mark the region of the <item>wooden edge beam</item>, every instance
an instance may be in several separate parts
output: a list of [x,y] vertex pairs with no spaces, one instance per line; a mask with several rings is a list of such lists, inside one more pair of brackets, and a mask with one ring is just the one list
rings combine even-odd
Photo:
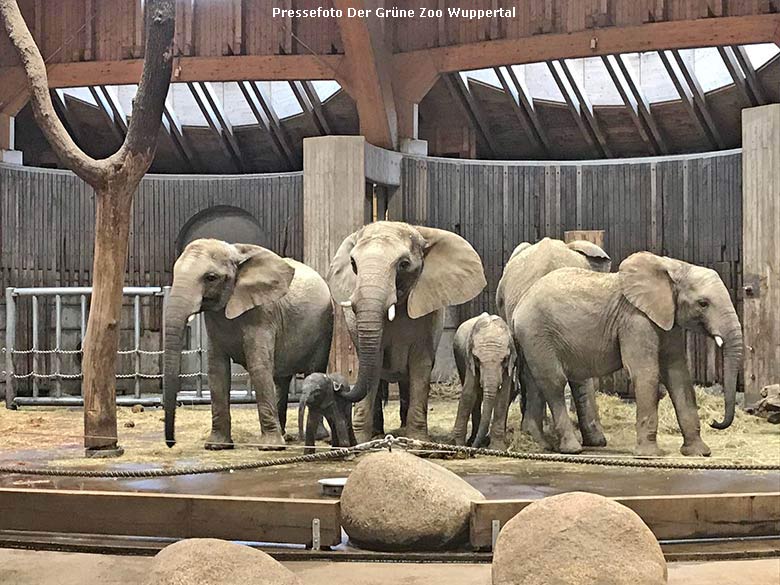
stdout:
[[114,103],[107,89],[103,86],[89,86],[89,90],[99,109],[103,118],[108,125],[114,137],[118,140],[120,144],[123,142],[127,132],[127,126],[126,119],[123,119],[123,112],[121,112],[121,107],[118,103]]
[[746,81],[756,100],[758,105],[766,105],[768,100],[764,89],[756,71],[751,62],[748,54],[743,46],[736,45],[731,47],[735,57],[745,75]]
[[306,116],[319,135],[324,135],[326,134],[317,117],[314,113],[313,106],[303,88],[301,81],[288,81],[288,84],[303,112]]
[[218,107],[218,103],[211,87],[202,82],[187,83],[187,84],[194,99],[212,131],[216,133],[220,140],[223,152],[232,163],[236,171],[240,173],[244,171],[244,166],[240,150],[225,116]]
[[312,521],[319,518],[321,544],[325,546],[339,545],[341,541],[340,504],[337,500],[315,500],[168,494],[67,490],[47,490],[0,488],[0,530],[8,530],[169,538],[214,538],[243,541],[306,544],[312,542]]
[[[693,538],[719,538],[749,536],[771,536],[780,534],[780,492],[765,493],[646,496],[609,498],[635,511],[648,526],[658,540],[671,540]],[[502,527],[519,512],[537,500],[488,500],[471,503],[470,544],[474,549],[488,549],[492,547],[493,521],[498,521]]]
[[591,133],[597,142],[605,157],[613,157],[609,147],[606,135],[603,131],[596,117],[592,106],[583,88],[580,87],[570,70],[565,60],[559,60],[558,62],[574,94],[580,105],[579,110],[583,116],[588,127]]
[[672,54],[688,87],[693,98],[694,107],[698,115],[703,122],[703,126],[711,138],[712,144],[716,147],[722,149],[727,147],[714,120],[709,106],[706,100],[706,96],[692,68],[686,63],[677,49],[672,49]]
[[238,84],[244,98],[258,123],[270,137],[272,145],[277,155],[279,161],[289,169],[296,168],[297,159],[287,136],[278,126],[279,122],[277,117],[269,102],[264,96],[257,82],[249,81],[243,81]]
[[449,89],[451,94],[456,101],[461,104],[474,129],[479,133],[488,149],[491,157],[496,158],[499,151],[483,114],[479,103],[471,92],[459,73],[453,73],[442,76]]
[[172,107],[166,102],[164,109],[162,119],[162,128],[174,147],[180,159],[185,165],[190,172],[197,172],[200,167],[197,163],[197,156],[192,148],[188,138],[184,133],[182,126]]
[[519,95],[522,89],[509,78],[515,74],[509,71],[512,67],[495,67],[494,71],[511,106],[513,112],[523,128],[526,135],[534,145],[534,149],[539,152],[542,156],[548,156],[549,152],[536,127],[531,115],[533,112],[528,111]]
[[547,64],[548,69],[561,93],[568,108],[586,143],[592,148],[595,155],[599,157],[603,157],[607,156],[600,143],[592,131],[582,111],[581,103],[579,101],[563,72],[563,68],[559,61],[548,61]]
[[640,87],[631,74],[625,61],[623,55],[615,55],[615,62],[620,70],[631,92],[636,100],[638,110],[652,136],[655,143],[662,154],[669,154],[670,150],[668,144],[659,127],[652,112],[649,101]]
[[331,134],[331,129],[323,108],[322,103],[312,82],[308,80],[301,81],[302,87],[312,106],[315,116],[324,130],[325,135]]
[[737,60],[732,47],[724,46],[718,46],[717,49],[723,63],[728,71],[733,82],[743,99],[743,104],[747,107],[752,107],[758,105],[757,101],[750,88],[748,87],[746,77]]
[[80,142],[82,138],[81,131],[78,121],[67,106],[65,94],[61,89],[50,89],[50,93],[54,109],[67,131],[72,137],[76,143]]
[[646,127],[644,120],[639,110],[639,105],[636,98],[628,87],[626,82],[621,76],[614,62],[614,56],[602,56],[601,59],[609,75],[625,106],[628,113],[642,140],[648,146],[650,155],[657,155],[662,154],[658,146],[653,139],[649,131]]

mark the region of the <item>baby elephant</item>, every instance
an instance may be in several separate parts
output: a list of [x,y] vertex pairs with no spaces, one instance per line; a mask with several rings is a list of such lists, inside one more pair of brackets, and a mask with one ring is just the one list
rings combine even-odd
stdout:
[[469,414],[472,418],[472,432],[468,442],[472,446],[481,447],[490,432],[490,447],[496,449],[506,449],[506,421],[512,390],[513,372],[516,360],[516,352],[510,329],[501,317],[484,313],[466,321],[458,328],[453,343],[456,363],[462,386],[462,391],[453,433],[456,445],[464,445]]
[[314,445],[318,429],[322,423],[323,416],[327,420],[331,435],[331,446],[336,447],[346,447],[356,445],[356,440],[352,425],[352,406],[353,402],[348,381],[341,374],[334,374],[312,373],[303,380],[301,397],[299,403],[298,425],[300,434],[304,435],[304,412],[307,406],[309,410],[305,428],[305,454],[315,453]]

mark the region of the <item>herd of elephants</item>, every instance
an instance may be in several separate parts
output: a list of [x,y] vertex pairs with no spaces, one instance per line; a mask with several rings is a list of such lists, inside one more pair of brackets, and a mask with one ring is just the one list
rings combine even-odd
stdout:
[[[305,374],[301,404],[310,408],[304,434],[302,413],[298,425],[310,453],[324,416],[328,422],[333,446],[350,446],[383,433],[382,403],[389,383],[399,384],[402,431],[410,438],[426,439],[431,372],[443,327],[445,308],[472,300],[487,284],[479,253],[462,237],[450,231],[381,220],[365,226],[345,238],[334,255],[326,279],[308,266],[258,246],[203,239],[191,242],[175,263],[173,284],[166,313],[164,372],[165,434],[167,446],[174,445],[174,421],[185,329],[190,316],[203,311],[209,339],[208,380],[212,403],[212,427],[206,449],[232,449],[230,402],[231,360],[245,366],[256,393],[263,446],[283,447],[289,382],[297,374]],[[714,270],[646,252],[633,253],[612,273],[610,256],[600,247],[587,241],[565,242],[547,238],[535,244],[520,243],[506,264],[496,295],[497,315],[482,314],[465,321],[457,330],[453,345],[462,391],[453,430],[455,444],[506,449],[507,415],[511,401],[521,394],[522,428],[546,447],[575,454],[585,446],[607,445],[595,403],[593,379],[626,367],[633,384],[636,400],[636,455],[660,455],[657,441],[659,385],[666,386],[683,435],[682,454],[705,457],[711,450],[702,440],[693,384],[686,360],[684,330],[697,332],[711,337],[723,351],[725,418],[709,424],[723,430],[733,421],[742,345],[741,327],[727,288]],[[340,374],[326,374],[333,331],[334,311],[342,311],[359,358],[358,380],[351,386]],[[581,433],[577,433],[565,403],[565,385],[570,387]],[[556,443],[549,446],[542,429],[548,405]]]

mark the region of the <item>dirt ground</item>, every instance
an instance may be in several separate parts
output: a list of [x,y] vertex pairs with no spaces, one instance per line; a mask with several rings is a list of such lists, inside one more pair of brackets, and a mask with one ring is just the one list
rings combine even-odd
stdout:
[[[232,406],[233,438],[237,448],[231,451],[207,451],[202,448],[210,429],[210,410],[208,406],[179,407],[176,418],[177,445],[170,450],[163,443],[163,410],[152,407],[136,414],[128,407],[118,408],[119,443],[126,450],[121,464],[147,464],[155,466],[225,464],[246,462],[278,457],[279,453],[257,451],[260,440],[257,413],[254,406]],[[43,408],[27,407],[14,412],[3,408],[0,404],[0,462],[94,467],[116,464],[111,460],[84,460],[82,444],[83,414],[80,408]],[[713,450],[713,459],[747,463],[780,463],[780,427],[738,410],[733,426],[724,431],[713,430],[708,424],[713,418],[722,419],[723,399],[699,388],[697,392],[703,437]],[[635,440],[635,405],[613,396],[598,395],[598,404],[609,444],[607,448],[592,450],[597,453],[630,457]],[[429,407],[429,427],[432,438],[448,443],[457,408],[457,387],[436,386]],[[682,441],[669,397],[660,402],[659,444],[671,458],[680,458],[679,449]],[[476,458],[468,460],[443,461],[445,465],[458,472],[465,473],[499,468],[505,460]],[[540,447],[525,434],[513,433],[512,448],[517,451],[540,452]],[[391,430],[400,427],[397,401],[385,407],[386,428]],[[297,406],[289,409],[287,431],[291,438],[297,438]],[[520,414],[518,405],[514,403],[509,416],[510,432],[519,426]],[[300,442],[289,443],[287,454],[299,454],[303,448]]]
[[[130,557],[37,551],[6,550],[0,549],[0,585],[81,585],[85,584],[122,585],[142,583],[152,559],[147,557]],[[298,575],[304,583],[346,582],[356,585],[387,585],[489,585],[491,565],[450,564],[293,562],[285,565]],[[777,585],[780,579],[780,559],[699,563],[669,563],[669,585]]]

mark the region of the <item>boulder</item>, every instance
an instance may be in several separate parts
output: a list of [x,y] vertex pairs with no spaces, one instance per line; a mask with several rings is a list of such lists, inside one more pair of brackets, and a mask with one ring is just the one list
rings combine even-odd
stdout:
[[402,451],[372,453],[364,457],[350,475],[342,492],[341,501],[342,524],[351,541],[364,548],[383,551],[432,550],[454,547],[467,541],[471,501],[484,499],[483,495],[458,476],[441,466]]
[[667,583],[667,568],[660,546],[652,533],[637,514],[628,508],[602,496],[580,492],[573,492],[545,498],[528,506],[510,520],[501,530],[495,548],[492,569],[492,581],[493,585],[648,585],[661,585]]
[[250,547],[216,539],[188,539],[169,545],[157,554],[153,561],[151,572],[146,581],[146,585],[301,585],[301,581],[291,572],[267,554]]

